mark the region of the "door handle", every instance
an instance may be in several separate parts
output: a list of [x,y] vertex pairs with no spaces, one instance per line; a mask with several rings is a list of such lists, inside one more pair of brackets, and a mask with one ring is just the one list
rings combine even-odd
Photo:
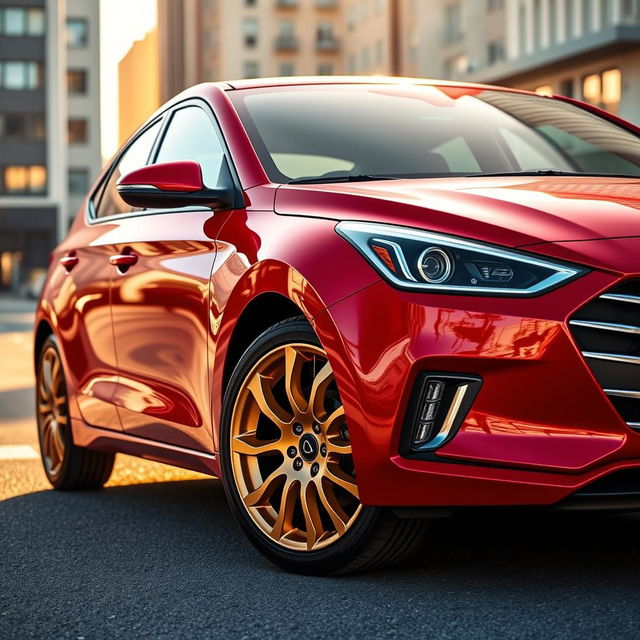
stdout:
[[135,264],[138,260],[138,255],[130,253],[128,254],[118,254],[110,256],[109,261],[114,266],[127,268]]
[[68,255],[60,258],[59,263],[65,268],[68,273],[78,264],[79,260],[78,256],[72,255]]

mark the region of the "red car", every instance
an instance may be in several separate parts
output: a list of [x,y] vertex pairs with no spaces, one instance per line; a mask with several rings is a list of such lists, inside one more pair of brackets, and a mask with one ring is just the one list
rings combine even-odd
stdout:
[[44,465],[51,483],[60,490],[99,487],[108,479],[117,451],[221,476],[234,515],[253,544],[277,564],[302,573],[333,575],[400,561],[420,544],[426,520],[469,506],[534,505],[561,508],[638,507],[640,502],[640,147],[637,127],[587,104],[496,87],[367,78],[295,79],[202,84],[181,94],[160,109],[135,133],[97,180],[65,240],[55,249],[37,314],[35,337],[38,424]]

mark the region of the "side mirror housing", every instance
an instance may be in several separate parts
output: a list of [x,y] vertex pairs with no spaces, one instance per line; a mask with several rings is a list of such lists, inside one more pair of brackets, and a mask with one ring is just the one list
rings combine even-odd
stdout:
[[177,208],[189,206],[203,206],[218,210],[240,208],[244,206],[242,195],[234,183],[226,159],[223,159],[218,185],[215,189],[204,185],[200,163],[193,161],[178,161],[149,165],[133,171],[121,177],[117,184],[118,193],[126,203],[134,207],[145,208]]

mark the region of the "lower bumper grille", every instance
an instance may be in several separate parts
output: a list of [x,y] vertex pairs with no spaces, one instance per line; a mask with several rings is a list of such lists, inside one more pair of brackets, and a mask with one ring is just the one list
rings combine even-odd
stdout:
[[597,298],[578,311],[569,322],[571,331],[594,375],[627,425],[635,430],[640,431],[640,280],[631,280],[615,287]]

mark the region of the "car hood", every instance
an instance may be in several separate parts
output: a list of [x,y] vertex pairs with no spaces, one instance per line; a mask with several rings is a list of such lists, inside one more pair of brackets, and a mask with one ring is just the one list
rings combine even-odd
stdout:
[[339,220],[362,220],[416,227],[513,247],[549,242],[566,242],[640,236],[640,179],[583,177],[554,177],[540,177],[459,178],[380,181],[315,185],[284,185],[277,190],[275,206],[276,213],[321,217]]

